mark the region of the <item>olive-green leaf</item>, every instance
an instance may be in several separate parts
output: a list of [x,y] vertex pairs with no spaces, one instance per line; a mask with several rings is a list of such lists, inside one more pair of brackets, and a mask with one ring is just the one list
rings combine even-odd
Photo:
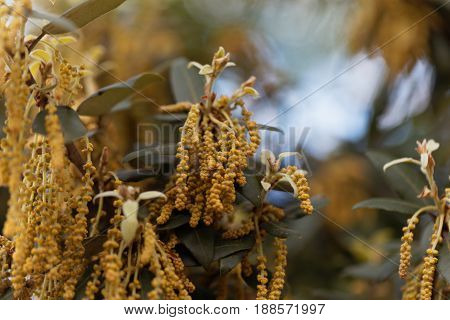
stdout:
[[440,250],[439,254],[438,269],[441,275],[446,279],[447,283],[450,283],[450,247],[449,249],[450,244],[448,240],[447,241],[443,243],[442,247]]
[[275,127],[262,124],[257,124],[257,128],[260,130],[270,131],[277,132],[283,134],[284,134],[284,131],[282,129]]
[[213,260],[214,254],[214,232],[212,229],[202,225],[192,229],[189,225],[178,229],[176,232],[182,244],[184,244],[189,251],[195,258],[204,268],[208,268],[208,267]]
[[190,220],[190,216],[186,214],[174,214],[169,220],[168,222],[162,225],[158,226],[158,230],[163,231],[168,230],[172,230],[187,224]]
[[91,237],[87,238],[88,239],[83,240],[83,245],[85,249],[85,258],[89,260],[94,256],[101,252],[102,251],[104,242],[107,240],[107,236],[103,234],[102,234]]
[[412,202],[427,203],[427,200],[422,199],[418,201],[417,196],[422,190],[426,182],[418,167],[408,164],[402,164],[390,167],[386,172],[383,172],[383,166],[395,158],[383,153],[375,151],[370,151],[366,154],[378,171],[383,174],[387,182],[395,192],[396,192],[403,198]]
[[239,251],[248,250],[252,248],[255,242],[254,235],[249,235],[239,239],[219,239],[215,244],[215,251],[213,260],[217,260],[225,257],[235,253]]
[[287,238],[290,236],[294,236],[298,237],[300,236],[298,232],[296,230],[289,228],[287,224],[279,222],[263,222],[260,226],[270,234],[276,237],[283,238]]
[[141,100],[135,101],[131,99],[127,99],[118,103],[112,107],[109,111],[110,114],[113,113],[130,110],[131,109],[139,109],[137,108],[144,109],[150,109],[154,107],[154,105],[148,101],[144,100]]
[[0,99],[0,139],[5,137],[5,132],[4,134],[3,128],[5,124],[6,118],[6,110],[5,103],[4,99]]
[[344,269],[343,275],[354,278],[364,279],[377,282],[386,280],[389,277],[397,270],[397,266],[393,259],[390,259],[385,261],[385,262],[381,264],[365,263],[351,266]]
[[255,207],[259,207],[263,201],[262,196],[261,198],[263,189],[261,183],[261,177],[249,171],[245,171],[245,175],[247,182],[243,187],[239,186],[236,191],[246,199],[252,203]]
[[63,29],[70,31],[74,31],[78,29],[77,25],[68,19],[64,18],[63,16],[52,14],[52,13],[36,11],[37,10],[31,10],[29,13],[29,17],[42,20],[46,20],[54,26]]
[[141,299],[143,300],[147,299],[147,295],[152,289],[151,282],[154,276],[148,269],[149,268],[141,268],[138,278],[141,285]]
[[196,259],[184,245],[177,245],[175,249],[176,251],[180,256],[180,257],[182,260],[185,267],[193,267],[200,266],[200,264]]
[[177,144],[163,144],[165,145],[152,146],[146,147],[130,153],[124,156],[125,157],[121,160],[125,163],[138,159],[141,161],[145,161],[146,164],[150,165],[153,163],[166,163],[175,161],[175,156],[177,148]]
[[238,265],[247,254],[248,253],[245,249],[244,251],[237,252],[224,258],[220,259],[219,264],[220,275],[222,275],[226,274],[232,270],[232,269]]
[[162,113],[157,113],[153,115],[152,115],[151,119],[156,122],[163,122],[163,123],[167,122],[172,123],[176,123],[178,122],[183,123],[187,118],[188,114],[186,113],[178,113],[160,112]]
[[401,213],[412,214],[421,207],[417,204],[402,200],[393,198],[372,198],[360,202],[354,205],[352,209],[365,208],[380,209],[382,210]]
[[127,80],[127,81],[115,83],[100,89],[100,90],[89,97],[81,103],[77,110],[80,115],[93,116],[100,116],[110,112],[116,108],[116,112],[119,103],[142,90],[149,85],[163,79],[160,75],[153,73],[142,73]]
[[153,170],[145,169],[122,169],[124,170],[119,170],[115,172],[117,176],[121,181],[126,182],[137,182],[145,180],[152,177],[158,176],[158,173]]
[[[80,138],[86,134],[87,130],[85,127],[76,111],[69,107],[65,106],[58,106],[56,113],[59,119],[63,134],[65,143],[72,142]],[[47,114],[47,110],[41,110],[36,116],[33,122],[32,127],[33,131],[42,135],[46,135],[45,118]]]
[[[67,20],[74,24],[78,29],[86,25],[90,22],[99,17],[114,9],[126,1],[127,0],[87,0],[78,5],[73,7],[69,9],[61,15],[61,19]],[[74,31],[71,27],[69,29],[60,23],[56,23],[52,21],[43,27],[43,32],[49,34],[59,34]]]
[[195,103],[200,101],[204,93],[204,82],[203,77],[199,75],[195,68],[187,69],[188,61],[186,58],[178,58],[173,61],[170,68],[170,80],[172,92],[174,96],[176,102],[186,102],[186,101]]

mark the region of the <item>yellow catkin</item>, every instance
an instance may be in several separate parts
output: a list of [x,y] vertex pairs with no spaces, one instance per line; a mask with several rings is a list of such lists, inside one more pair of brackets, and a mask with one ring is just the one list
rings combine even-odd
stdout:
[[279,238],[275,237],[274,242],[276,252],[275,269],[271,280],[269,284],[269,290],[268,299],[272,300],[276,300],[280,299],[281,293],[283,289],[285,280],[285,270],[287,263],[287,247],[284,239]]
[[123,217],[121,212],[121,208],[123,204],[122,200],[115,200],[114,205],[116,208],[116,215],[110,220],[113,227],[108,230],[107,240],[103,245],[104,251],[100,261],[104,277],[104,287],[102,291],[102,294],[105,299],[121,299],[124,295],[124,289],[121,285],[121,281],[123,276],[123,271],[122,269],[123,265],[119,242],[121,239],[121,233],[118,227]]
[[[15,239],[15,250],[13,256],[11,271],[12,277],[12,286],[14,293],[14,297],[24,297],[25,279],[26,275],[33,269],[33,264],[30,260],[31,249],[33,248],[36,231],[35,227],[38,220],[38,211],[42,205],[40,194],[42,194],[42,182],[43,176],[41,173],[46,166],[46,157],[42,155],[44,142],[38,140],[36,134],[35,141],[30,145],[31,151],[31,156],[28,162],[25,166],[23,182],[23,191],[21,193],[24,200],[22,206],[24,218],[22,222],[24,231],[19,233]],[[40,151],[40,156],[37,155]]]
[[55,105],[51,104],[46,105],[47,114],[45,120],[45,125],[50,148],[52,156],[51,161],[51,165],[52,169],[56,171],[55,173],[59,176],[60,170],[64,168],[65,150],[64,139],[63,135],[59,121],[58,115],[56,113],[57,109]]
[[420,264],[420,265],[416,267],[414,271],[408,274],[405,285],[402,288],[402,299],[405,300],[416,300],[420,299],[420,289],[421,285],[420,283],[422,273],[423,265],[424,264]]
[[262,209],[261,211],[261,215],[262,221],[267,222],[273,221],[278,221],[282,220],[285,216],[284,210],[282,209],[269,204],[264,204]]
[[177,167],[177,173],[176,188],[177,192],[175,202],[175,208],[179,210],[183,210],[186,206],[188,201],[188,195],[187,178],[189,173],[190,167],[189,150],[187,149],[192,149],[194,147],[194,143],[195,127],[199,119],[199,115],[200,113],[198,105],[193,105],[190,110],[186,122],[182,129],[182,137],[177,150],[177,157],[179,160]]
[[308,214],[312,214],[314,209],[311,202],[309,192],[310,190],[307,178],[303,173],[294,166],[289,166],[282,169],[281,172],[288,174],[297,187],[297,198],[300,202],[300,208],[304,213]]
[[11,267],[11,263],[12,257],[14,250],[14,243],[5,237],[0,235],[0,294],[4,292],[10,285]]
[[266,266],[267,260],[265,256],[259,255],[257,258],[257,273],[258,271],[257,278],[258,283],[257,288],[257,292],[256,299],[259,300],[263,300],[267,299],[267,295],[268,291],[267,287],[268,279],[267,277],[268,275],[266,268]]
[[155,233],[154,226],[150,223],[149,222],[145,224],[144,231],[144,242],[140,258],[142,264],[145,265],[149,263],[150,263],[152,256],[155,252],[156,241],[156,235]]
[[[40,212],[44,205],[42,196],[44,193],[43,181],[46,181],[46,176],[41,173],[46,170],[46,166],[48,157],[45,152],[44,143],[40,142],[38,146],[33,145],[32,150],[32,157],[25,167],[23,182],[21,189],[23,202],[21,204],[23,219],[22,221],[24,230],[15,238],[16,250],[13,257],[12,276],[12,281],[14,292],[14,296],[25,298],[22,291],[25,284],[25,276],[29,273],[33,272],[34,264],[32,260],[32,249],[37,250],[34,244],[34,240],[36,236],[38,222],[41,220]],[[40,264],[36,262],[36,269]],[[37,157],[37,151],[41,153]]]
[[160,256],[161,265],[163,268],[164,274],[162,282],[162,288],[165,295],[165,299],[171,300],[176,299],[187,300],[191,298],[188,292],[184,286],[183,282],[177,274],[173,263],[168,256],[162,247],[158,247]]
[[444,226],[445,214],[440,214],[436,219],[432,236],[431,237],[431,241],[430,248],[426,250],[426,255],[424,259],[422,273],[420,288],[420,300],[429,300],[433,297],[434,281],[439,252],[436,247],[441,243],[443,239],[441,235]]
[[[6,136],[5,140],[2,144],[1,157],[2,161],[1,166],[3,184],[7,183],[10,191],[10,197],[7,217],[3,232],[4,235],[11,237],[23,230],[24,226],[20,220],[23,218],[19,201],[20,196],[19,192],[21,185],[23,169],[26,161],[24,153],[25,140],[26,138],[25,134],[30,125],[30,121],[26,114],[30,92],[27,82],[29,78],[28,71],[28,66],[29,58],[24,43],[25,11],[30,9],[30,1],[15,1],[8,27],[8,33],[4,35],[6,37],[3,50],[11,53],[12,59],[11,68],[8,80],[5,85],[4,94],[7,120],[5,128]],[[3,166],[7,165],[7,169]]]
[[78,92],[82,89],[80,82],[81,77],[81,73],[84,68],[83,66],[79,67],[73,66],[64,59],[58,54],[55,55],[57,67],[55,69],[58,78],[58,82],[56,87],[53,92],[54,98],[56,102],[60,105],[64,106],[68,106],[73,104],[73,98],[77,96]]
[[226,231],[221,236],[225,239],[237,239],[247,235],[254,230],[254,222],[251,220],[247,220],[239,227],[235,229],[231,229]]
[[411,245],[413,241],[413,232],[419,220],[417,217],[413,217],[408,220],[408,225],[402,229],[404,233],[401,239],[402,243],[400,249],[400,255],[399,274],[400,278],[404,279],[407,277],[409,268],[411,261]]
[[64,291],[63,295],[64,299],[72,299],[75,293],[75,288],[79,278],[83,274],[85,262],[84,259],[84,250],[83,241],[87,235],[87,219],[86,217],[89,212],[88,204],[92,199],[94,183],[92,179],[95,174],[96,168],[92,165],[91,154],[93,150],[93,146],[86,137],[85,140],[85,146],[82,152],[86,154],[87,160],[83,167],[85,172],[82,178],[82,184],[81,191],[75,203],[76,214],[74,218],[73,224],[69,229],[69,235],[66,240],[66,249],[64,253],[64,259],[65,263],[63,268],[67,274],[67,277],[64,282]]
[[175,233],[171,233],[168,240],[165,244],[164,247],[170,258],[172,264],[174,268],[176,274],[180,279],[183,285],[182,290],[187,290],[188,293],[192,293],[195,289],[195,285],[191,282],[187,276],[184,264],[179,254],[175,251],[175,247],[179,242],[179,240]]
[[249,277],[252,275],[253,271],[251,264],[247,255],[245,256],[244,256],[241,262],[241,267],[242,273],[245,277]]
[[147,293],[147,295],[148,299],[153,300],[162,299],[164,295],[163,289],[163,285],[165,285],[164,272],[162,269],[162,267],[157,254],[156,252],[152,255],[151,259],[151,263],[149,269],[152,273],[153,273],[154,277],[151,282],[151,285],[153,289]]
[[427,249],[427,254],[424,259],[421,282],[420,285],[420,300],[431,300],[433,292],[433,287],[434,275],[436,270],[436,266],[438,261],[437,254],[438,256],[438,251],[433,249]]
[[181,280],[185,289],[186,289],[188,293],[193,293],[195,290],[195,285],[190,280],[187,276],[184,264],[180,256],[177,252],[173,251],[172,250],[171,255],[171,256],[174,267],[177,274]]

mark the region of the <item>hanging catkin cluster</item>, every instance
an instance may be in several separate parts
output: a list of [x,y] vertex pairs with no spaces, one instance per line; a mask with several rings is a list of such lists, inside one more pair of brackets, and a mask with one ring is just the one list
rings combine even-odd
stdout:
[[[384,165],[384,170],[401,163],[411,163],[420,167],[421,172],[424,174],[428,183],[423,189],[417,198],[430,198],[434,204],[425,206],[417,210],[409,220],[407,226],[403,228],[404,234],[401,239],[399,273],[400,277],[407,280],[407,284],[404,287],[404,295],[405,299],[414,299],[431,300],[434,296],[434,287],[436,280],[436,269],[438,261],[439,252],[439,248],[443,240],[444,227],[450,216],[449,195],[448,191],[441,197],[439,197],[439,190],[434,178],[435,162],[432,153],[439,148],[439,144],[432,139],[427,141],[425,139],[421,142],[417,141],[417,146],[416,150],[420,156],[420,160],[409,158],[396,159]],[[421,215],[428,212],[433,212],[434,225],[429,247],[426,251],[426,254],[419,268],[416,268],[412,274],[409,270],[412,258],[412,247],[415,230]]]
[[[92,183],[91,176],[94,170],[89,155],[92,150],[92,145],[88,142],[86,148],[87,160],[85,167],[86,172],[83,178],[84,185],[79,189],[74,189],[72,181],[76,180],[71,170],[58,171],[52,165],[51,149],[47,140],[36,135],[35,140],[31,145],[31,156],[25,167],[23,182],[23,187],[20,200],[23,220],[23,231],[16,237],[11,269],[11,279],[15,298],[28,298],[53,299],[63,297],[69,299],[73,298],[75,291],[75,286],[84,269],[84,247],[82,242],[86,235],[86,227],[85,216],[87,212],[86,207],[91,198],[92,192]],[[61,160],[69,168],[69,160],[65,157]],[[72,210],[77,210],[75,216],[72,215]],[[56,173],[64,173],[57,178]]]
[[86,298],[93,299],[100,296],[106,299],[140,299],[142,283],[139,277],[142,273],[149,273],[154,276],[150,284],[152,288],[147,294],[148,299],[190,299],[190,294],[195,288],[185,275],[184,264],[178,254],[173,250],[178,240],[172,236],[166,244],[159,240],[154,226],[148,219],[141,221],[137,220],[138,202],[164,196],[162,193],[154,191],[139,193],[139,189],[129,186],[123,185],[120,180],[116,180],[116,191],[107,191],[97,195],[98,198],[111,196],[117,198],[113,203],[115,210],[115,214],[110,221],[111,226],[107,232],[107,239],[103,245],[103,249],[94,260],[93,272],[91,278],[86,287]]
[[[61,55],[57,48],[59,39],[44,39],[40,49],[29,52],[28,41],[24,35],[27,12],[31,9],[30,1],[14,1],[10,8],[0,1],[0,12],[2,77],[1,81],[2,95],[6,108],[5,138],[1,141],[0,168],[1,183],[7,186],[10,192],[10,197],[4,233],[11,241],[12,246],[7,243],[2,245],[2,265],[1,280],[2,286],[7,283],[13,290],[14,297],[23,299],[38,298],[42,299],[73,298],[76,284],[84,270],[84,250],[83,241],[87,232],[86,216],[88,212],[87,205],[93,195],[93,184],[92,177],[96,171],[91,160],[92,144],[85,138],[83,152],[86,158],[80,157],[82,172],[77,172],[67,155],[62,127],[57,112],[58,106],[65,102],[69,103],[76,95],[81,75],[78,68],[70,66],[68,62],[60,63]],[[40,111],[45,112],[43,125],[47,135],[43,136],[31,133],[31,116]],[[69,74],[59,67],[64,64],[73,71]],[[67,99],[57,92],[66,87],[65,96],[73,98]]]
[[[243,83],[239,89],[231,96],[222,96],[217,98],[213,90],[214,82],[222,71],[227,67],[233,65],[230,61],[229,55],[221,47],[214,57],[211,65],[193,64],[201,69],[199,73],[206,76],[205,95],[202,103],[190,105],[187,119],[181,131],[181,140],[178,145],[177,154],[179,161],[174,179],[173,185],[167,193],[169,200],[163,207],[158,220],[159,225],[165,223],[169,218],[172,210],[187,210],[191,213],[190,226],[195,227],[201,219],[206,225],[210,225],[225,214],[232,213],[235,200],[235,184],[245,185],[246,181],[243,171],[247,166],[248,158],[254,155],[260,143],[260,139],[256,123],[250,120],[251,113],[246,108],[242,98],[246,95],[258,95],[253,88],[254,77]],[[237,119],[232,115],[232,111],[237,108],[241,109],[242,120]],[[186,105],[181,103],[180,108],[186,109]]]
[[7,218],[4,229],[4,235],[11,237],[21,231],[20,220],[19,194],[24,164],[26,160],[24,149],[30,124],[27,114],[32,100],[29,95],[30,91],[27,82],[29,78],[28,69],[29,55],[24,44],[25,12],[31,8],[30,1],[15,1],[10,9],[2,0],[0,4],[0,9],[4,15],[1,16],[1,29],[0,52],[4,55],[1,60],[7,64],[1,67],[10,69],[9,74],[2,79],[2,86],[5,102],[7,120],[4,129],[6,136],[1,142],[0,167],[0,183],[8,186],[11,193],[10,198]]

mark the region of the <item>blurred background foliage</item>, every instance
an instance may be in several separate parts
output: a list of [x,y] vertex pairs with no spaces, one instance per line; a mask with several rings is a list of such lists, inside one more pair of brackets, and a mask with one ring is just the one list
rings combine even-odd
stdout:
[[[365,155],[368,150],[378,150],[393,157],[414,156],[415,140],[431,137],[441,143],[441,147],[435,154],[437,164],[436,177],[442,190],[447,185],[450,162],[449,95],[450,57],[450,6],[447,1],[433,0],[188,0],[129,0],[119,8],[83,28],[79,35],[80,41],[67,50],[69,60],[88,65],[97,65],[94,76],[84,84],[88,93],[108,84],[151,70],[167,75],[167,67],[171,60],[181,56],[204,63],[220,45],[230,52],[238,67],[227,70],[218,86],[218,92],[228,92],[251,75],[257,76],[257,88],[262,97],[250,106],[258,122],[283,128],[287,133],[283,136],[268,132],[263,147],[269,145],[279,152],[302,148],[312,177],[312,193],[326,196],[328,204],[312,216],[301,219],[295,227],[302,236],[289,239],[288,298],[379,299],[399,298],[402,284],[396,272],[402,227],[408,216],[381,211],[364,209],[352,210],[354,204],[371,197],[394,197],[397,190]],[[135,148],[137,142],[143,139],[136,129],[139,124],[148,122],[157,105],[173,103],[168,81],[153,86],[144,93],[156,103],[147,102],[131,109],[102,117],[96,136],[97,141],[111,147],[119,168],[121,157]],[[35,0],[35,9],[59,13],[80,1],[65,0]]]

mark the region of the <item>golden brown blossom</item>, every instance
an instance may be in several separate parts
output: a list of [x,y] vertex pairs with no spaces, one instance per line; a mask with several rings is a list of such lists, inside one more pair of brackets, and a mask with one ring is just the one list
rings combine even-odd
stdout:
[[15,1],[7,29],[1,50],[5,52],[9,52],[12,60],[9,66],[10,70],[9,79],[5,85],[4,92],[7,120],[5,128],[6,137],[2,145],[0,160],[2,179],[1,183],[6,184],[7,182],[10,192],[10,198],[7,218],[4,228],[4,235],[12,237],[17,233],[23,231],[23,225],[21,225],[21,209],[19,205],[19,193],[22,177],[23,167],[26,160],[24,153],[24,148],[26,140],[26,131],[29,127],[30,121],[27,116],[30,106],[31,100],[29,96],[30,90],[27,84],[28,77],[28,66],[29,58],[23,41],[25,24],[26,20],[24,11],[30,8],[30,1]]
[[[175,179],[167,192],[168,202],[163,208],[157,221],[160,225],[166,222],[174,208],[180,211],[185,209],[189,210],[191,217],[190,224],[193,228],[202,220],[206,225],[210,225],[224,215],[232,213],[235,199],[235,183],[242,185],[246,183],[243,171],[247,166],[247,159],[255,154],[260,141],[256,123],[250,120],[251,113],[246,109],[242,97],[248,94],[255,95],[256,91],[252,88],[254,77],[245,82],[231,97],[223,96],[217,99],[215,94],[212,90],[213,83],[223,69],[231,65],[228,55],[221,47],[214,57],[211,66],[207,65],[203,66],[193,63],[206,78],[205,95],[204,101],[190,106],[187,119],[181,130],[181,139],[177,151],[178,164]],[[231,111],[241,107],[242,122],[233,117]],[[248,132],[249,138],[245,137]]]
[[405,300],[416,300],[420,299],[421,278],[423,266],[423,264],[421,264],[417,266],[413,272],[409,273],[408,278],[407,276],[406,282],[402,289],[402,299]]
[[47,114],[45,119],[45,123],[50,149],[52,155],[51,162],[52,169],[56,170],[56,174],[58,177],[61,173],[60,171],[64,166],[65,150],[64,139],[58,117],[56,113],[57,109],[55,105],[49,103],[46,108]]
[[437,254],[438,256],[438,251],[433,249],[428,249],[426,257],[425,256],[424,261],[422,273],[422,277],[420,287],[420,300],[430,300],[432,296],[433,288],[434,275],[436,270],[436,266],[438,261]]
[[280,297],[284,286],[285,278],[285,270],[287,263],[287,247],[285,243],[285,239],[275,238],[274,241],[276,252],[275,269],[272,277],[269,284],[269,288],[268,299],[273,300],[278,300]]

